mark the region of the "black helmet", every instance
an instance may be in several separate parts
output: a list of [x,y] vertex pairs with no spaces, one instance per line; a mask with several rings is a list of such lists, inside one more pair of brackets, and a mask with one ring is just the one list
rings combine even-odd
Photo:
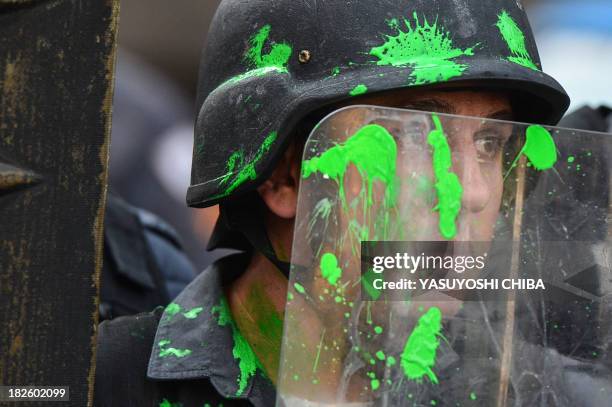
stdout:
[[191,186],[186,197],[190,206],[201,207],[214,204],[226,198],[252,190],[269,175],[277,159],[283,152],[296,125],[309,114],[327,105],[357,95],[402,88],[461,81],[478,81],[478,87],[504,88],[521,95],[516,109],[520,120],[554,125],[570,105],[568,96],[556,81],[542,72],[538,52],[521,0],[402,0],[380,1],[358,0],[226,0],[221,3],[212,23],[201,63],[197,105],[199,110],[196,124]]

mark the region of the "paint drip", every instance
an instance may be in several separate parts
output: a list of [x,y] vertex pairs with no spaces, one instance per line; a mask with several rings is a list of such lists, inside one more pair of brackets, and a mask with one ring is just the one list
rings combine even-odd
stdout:
[[226,175],[220,180],[219,185],[221,186],[229,184],[223,193],[219,197],[227,196],[247,181],[257,179],[257,173],[256,167],[263,157],[270,149],[272,145],[276,140],[278,135],[277,132],[271,132],[265,139],[253,157],[247,162],[244,156],[244,152],[240,151],[234,152],[230,157],[227,163]]
[[516,165],[518,161],[523,154],[527,157],[531,165],[537,170],[542,171],[550,169],[555,165],[558,159],[556,145],[552,136],[548,130],[539,125],[530,125],[526,131],[526,140],[525,144],[513,162],[504,178],[504,181]]
[[440,309],[436,307],[432,307],[423,315],[419,319],[415,328],[409,337],[401,356],[400,365],[405,375],[408,379],[421,383],[424,376],[428,377],[432,383],[438,384],[438,380],[432,369],[436,362],[436,354],[439,343],[438,337],[441,336],[440,332],[442,327],[441,322],[442,315]]
[[388,207],[395,205],[397,195],[396,186],[396,175],[397,145],[392,135],[383,127],[379,125],[372,124],[363,127],[343,143],[330,148],[319,156],[303,162],[302,169],[302,175],[305,180],[317,172],[334,180],[338,183],[342,200],[346,204],[346,197],[344,187],[344,177],[348,169],[349,165],[353,164],[357,169],[367,185],[367,207],[371,206],[373,202],[372,194],[374,181],[378,180],[386,186],[385,201]]
[[527,49],[525,35],[518,25],[505,9],[498,16],[497,26],[503,38],[511,52],[512,56],[508,57],[507,60],[525,67],[538,71],[540,70],[533,60]]
[[231,316],[231,313],[226,299],[222,298],[220,304],[212,308],[211,313],[217,315],[217,322],[219,326],[225,326],[229,325],[232,331],[233,340],[234,344],[233,349],[233,353],[234,359],[238,361],[239,375],[237,379],[238,387],[236,392],[236,396],[242,395],[246,388],[250,378],[254,376],[259,365],[256,356],[248,343],[239,331]]
[[463,193],[463,189],[459,180],[456,174],[450,171],[452,164],[452,153],[445,134],[440,119],[435,113],[432,117],[436,130],[433,130],[428,136],[428,143],[433,147],[433,167],[436,180],[435,187],[438,199],[438,203],[434,210],[439,212],[439,227],[440,233],[444,238],[449,240],[454,238],[457,232],[456,221],[461,209],[461,204]]
[[321,258],[320,265],[321,273],[323,277],[327,280],[330,285],[336,286],[338,281],[342,276],[342,269],[338,265],[338,261],[335,255],[331,253],[325,253]]
[[380,46],[372,48],[370,54],[378,58],[377,65],[388,65],[398,67],[411,66],[413,70],[410,76],[410,84],[416,85],[441,82],[446,81],[454,77],[461,76],[468,66],[454,61],[457,57],[474,56],[474,49],[478,44],[464,50],[454,47],[450,34],[442,27],[438,25],[437,18],[433,24],[428,23],[427,19],[423,17],[423,23],[420,22],[416,11],[414,15],[415,24],[414,29],[409,20],[403,19],[407,31],[402,31],[397,20],[390,20],[394,23],[388,25],[398,31],[396,36],[386,36],[387,41]]

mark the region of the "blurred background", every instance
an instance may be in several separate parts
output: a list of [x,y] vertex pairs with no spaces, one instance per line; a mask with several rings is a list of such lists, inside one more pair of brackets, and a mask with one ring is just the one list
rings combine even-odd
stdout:
[[[194,210],[186,207],[185,195],[189,182],[192,147],[192,132],[198,64],[202,45],[206,38],[207,29],[219,0],[121,0],[119,46],[114,105],[110,169],[111,190],[133,205],[142,207],[160,216],[173,226],[181,236],[188,255],[198,271],[204,269],[218,254],[206,252],[205,246],[217,216],[217,208]],[[603,104],[612,105],[612,24],[612,0],[524,0],[540,50],[544,70],[561,82],[572,98],[572,110],[586,104],[596,107]]]

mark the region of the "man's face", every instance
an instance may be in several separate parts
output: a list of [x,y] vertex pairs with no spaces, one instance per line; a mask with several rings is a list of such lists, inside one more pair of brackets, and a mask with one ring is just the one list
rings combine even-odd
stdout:
[[[503,194],[503,171],[502,152],[512,133],[512,126],[468,120],[442,118],[442,122],[453,156],[453,171],[457,173],[463,187],[462,208],[456,223],[458,228],[455,240],[464,241],[491,241]],[[363,104],[383,106],[500,120],[512,120],[513,114],[509,97],[500,93],[464,90],[458,88],[446,90],[409,90],[351,100],[351,104]],[[417,209],[410,208],[409,221],[412,230],[427,231],[436,230],[437,217],[432,215],[430,206]],[[411,170],[424,174],[431,171],[432,165],[430,161],[410,164],[416,166]],[[406,202],[410,201],[409,192],[404,190],[399,200]],[[422,235],[414,237],[424,240],[438,240],[432,235]],[[394,133],[393,125],[389,123],[379,123]],[[411,160],[405,158],[401,161],[411,163]],[[426,138],[418,143],[427,144]]]

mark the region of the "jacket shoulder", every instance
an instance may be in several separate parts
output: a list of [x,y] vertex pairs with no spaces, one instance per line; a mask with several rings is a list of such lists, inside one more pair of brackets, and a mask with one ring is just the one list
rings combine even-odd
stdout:
[[100,407],[121,405],[138,406],[153,406],[158,398],[155,382],[147,380],[146,373],[158,324],[163,312],[163,308],[159,307],[153,311],[133,316],[121,317],[101,323],[98,328],[95,387],[94,392],[94,405]]

